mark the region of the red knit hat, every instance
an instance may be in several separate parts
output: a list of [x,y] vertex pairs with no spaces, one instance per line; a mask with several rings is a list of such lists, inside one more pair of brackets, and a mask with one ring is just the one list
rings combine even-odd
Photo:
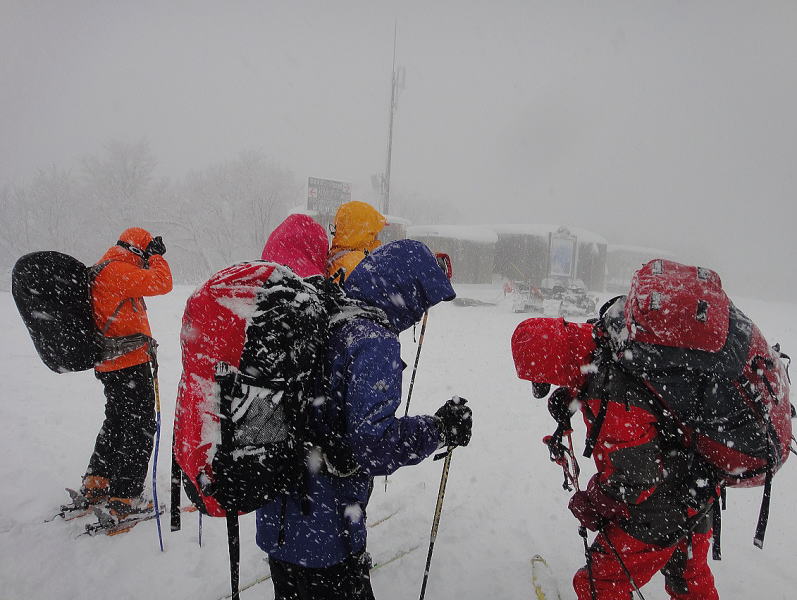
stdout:
[[596,346],[592,336],[592,325],[568,322],[561,318],[532,318],[520,323],[513,334],[511,342],[512,352],[518,377],[529,381],[578,388],[584,384],[586,376],[581,368],[591,362],[591,356]]

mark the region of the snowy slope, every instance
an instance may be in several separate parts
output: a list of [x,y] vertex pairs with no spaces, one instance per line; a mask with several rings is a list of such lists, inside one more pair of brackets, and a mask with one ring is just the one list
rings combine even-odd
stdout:
[[[427,594],[428,599],[531,599],[529,557],[543,553],[560,583],[563,598],[575,598],[568,582],[584,558],[575,522],[566,509],[568,494],[561,489],[561,471],[550,463],[540,439],[554,428],[542,402],[533,400],[528,385],[516,379],[509,350],[509,336],[524,315],[514,315],[496,288],[460,285],[461,295],[500,300],[499,305],[464,308],[447,305],[434,308],[431,314],[410,412],[432,412],[454,393],[469,399],[474,411],[474,439],[469,447],[455,451]],[[215,600],[229,593],[225,524],[221,519],[205,519],[202,549],[197,544],[197,514],[184,516],[184,530],[173,534],[165,527],[165,553],[159,553],[154,522],[144,523],[121,537],[76,538],[82,527],[80,521],[43,523],[67,497],[62,488],[78,486],[102,418],[103,400],[101,385],[90,373],[55,375],[39,363],[9,294],[0,294],[0,378],[2,382],[0,459],[0,600],[39,600],[81,598]],[[797,486],[797,462],[787,465],[775,479],[771,518],[764,551],[754,549],[752,543],[761,490],[730,490],[723,525],[724,561],[713,564],[722,599],[794,599],[797,582],[792,541],[797,525],[790,512]],[[409,554],[373,573],[373,586],[379,600],[406,600],[418,597],[442,463],[429,460],[417,467],[403,469],[391,477],[387,488],[378,480],[369,509],[371,523],[396,510],[400,511],[369,533],[369,550],[378,563],[400,550],[421,546]],[[168,500],[170,431],[180,364],[178,334],[183,305],[191,288],[181,287],[167,297],[148,300],[153,329],[160,342],[163,429],[158,486],[162,500]],[[758,324],[771,342],[781,341],[786,352],[797,353],[796,305],[742,300],[737,302]],[[255,547],[253,520],[242,519],[242,585],[268,571],[261,552]],[[244,599],[273,598],[268,581],[241,594]],[[643,590],[648,600],[666,599],[661,580],[655,580]],[[410,331],[403,336],[404,360],[412,365],[415,348]],[[576,439],[583,440],[583,426],[577,429]],[[591,466],[581,461],[587,478]]]

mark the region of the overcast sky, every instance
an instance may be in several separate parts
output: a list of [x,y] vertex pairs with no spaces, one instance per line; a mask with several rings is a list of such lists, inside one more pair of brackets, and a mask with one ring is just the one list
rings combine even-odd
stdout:
[[398,25],[398,64],[406,67],[406,88],[401,92],[395,125],[392,186],[461,205],[465,223],[546,222],[586,227],[615,242],[663,247],[686,260],[717,268],[732,289],[750,296],[775,275],[787,281],[771,287],[795,292],[797,171],[797,1],[706,1],[409,1],[109,2],[0,0],[0,183],[24,183],[38,167],[74,168],[83,155],[99,153],[109,139],[148,140],[163,176],[181,177],[185,172],[236,156],[243,149],[259,149],[296,174],[352,181],[355,197],[370,194],[370,175],[384,170],[394,26]]

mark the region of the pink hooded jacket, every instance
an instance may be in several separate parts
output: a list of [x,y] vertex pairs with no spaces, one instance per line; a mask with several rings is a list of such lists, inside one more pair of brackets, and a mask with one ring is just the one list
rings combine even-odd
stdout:
[[326,275],[326,263],[329,246],[328,239],[323,227],[307,215],[299,214],[294,214],[287,217],[270,235],[263,250],[261,259],[273,262],[289,267],[299,276],[303,278],[315,275]]

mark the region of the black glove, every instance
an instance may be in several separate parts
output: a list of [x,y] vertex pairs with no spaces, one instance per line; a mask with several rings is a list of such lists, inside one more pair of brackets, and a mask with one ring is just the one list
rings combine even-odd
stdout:
[[150,241],[145,250],[146,258],[154,255],[164,255],[166,251],[166,248],[161,236],[157,236]]
[[435,412],[435,416],[439,419],[441,432],[443,436],[444,445],[449,447],[458,446],[467,446],[471,438],[472,428],[472,411],[466,404],[467,400],[456,396],[454,396]]
[[564,387],[558,387],[549,398],[548,403],[548,408],[549,412],[558,425],[562,426],[566,430],[572,430],[571,422],[571,418],[575,413],[573,401],[574,395],[570,388]]

